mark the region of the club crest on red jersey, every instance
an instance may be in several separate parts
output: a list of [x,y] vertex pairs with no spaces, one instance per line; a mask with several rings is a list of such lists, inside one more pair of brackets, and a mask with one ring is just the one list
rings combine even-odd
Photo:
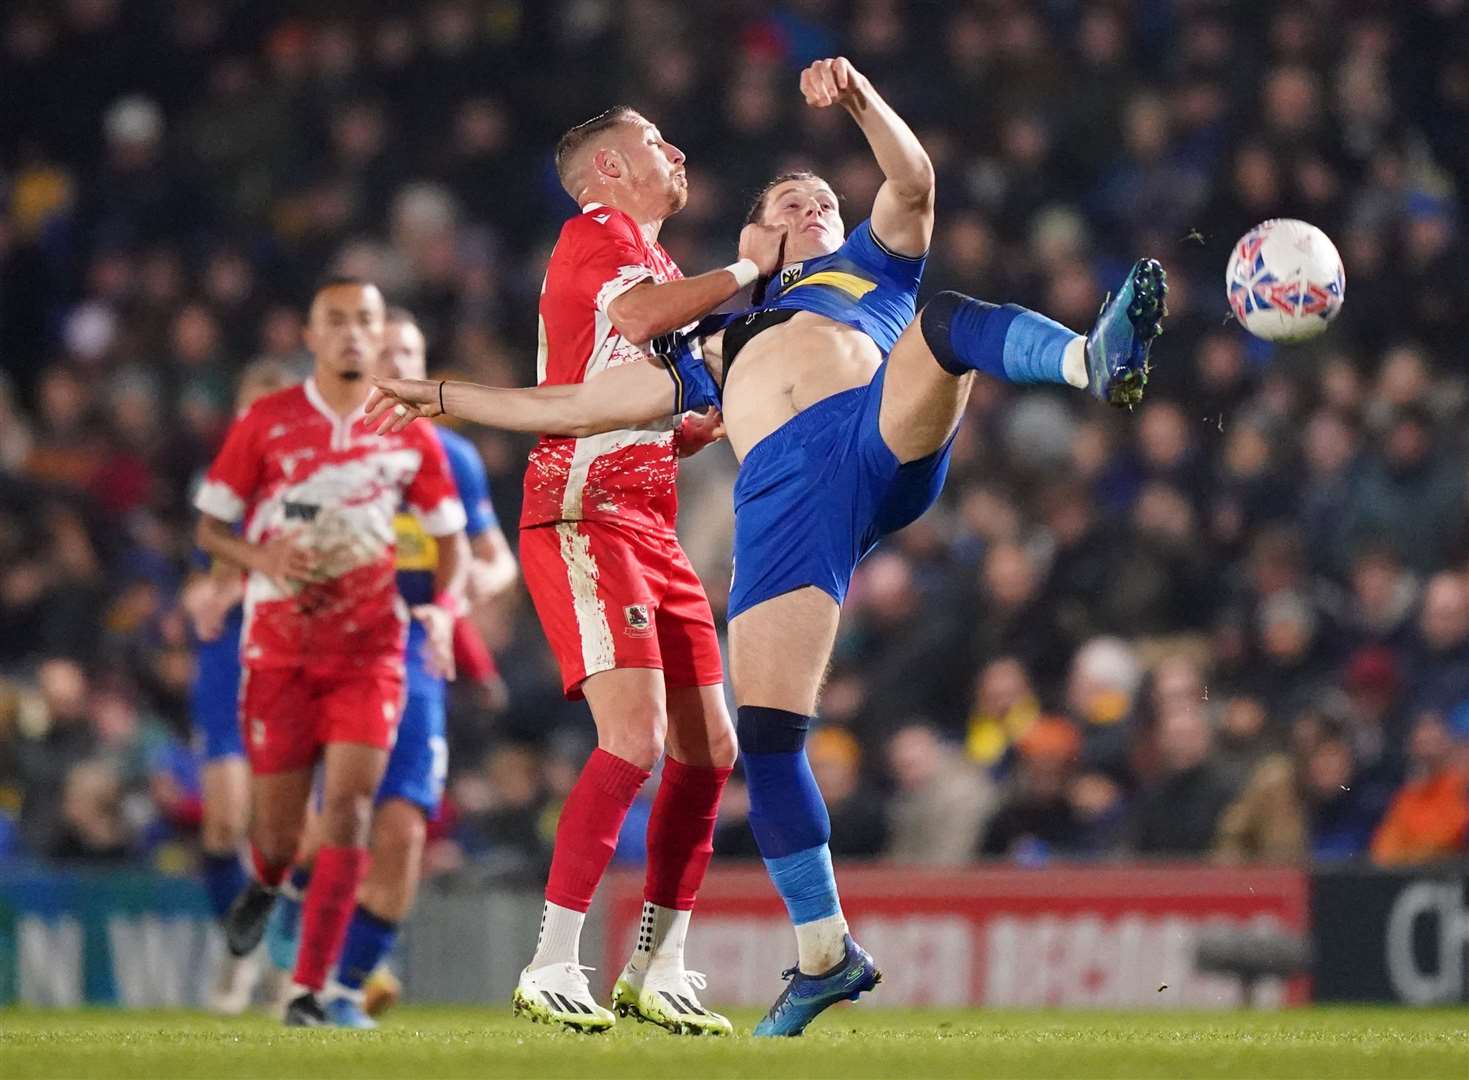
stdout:
[[653,624],[648,605],[644,603],[625,605],[624,612],[629,636],[644,637],[651,635],[653,631]]

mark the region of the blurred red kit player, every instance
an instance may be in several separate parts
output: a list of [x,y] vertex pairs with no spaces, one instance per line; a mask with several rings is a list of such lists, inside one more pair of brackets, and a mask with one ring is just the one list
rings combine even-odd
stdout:
[[[363,409],[383,341],[385,307],[380,292],[371,284],[341,279],[320,289],[313,301],[306,337],[316,365],[305,384],[261,398],[234,424],[194,502],[201,515],[198,543],[213,556],[247,568],[242,658],[241,714],[253,785],[252,850],[256,879],[238,898],[223,923],[231,952],[244,956],[258,943],[278,885],[300,846],[316,763],[322,763],[321,846],[305,904],[294,999],[286,1023],[319,1024],[319,992],[338,950],[365,867],[371,806],[394,741],[404,697],[404,652],[408,615],[396,582],[394,517],[405,504],[434,538],[458,537],[467,521],[445,453],[426,424],[383,439],[362,423]],[[441,544],[435,583],[442,633],[429,635],[441,667],[452,672],[450,633],[467,564],[458,542]]]

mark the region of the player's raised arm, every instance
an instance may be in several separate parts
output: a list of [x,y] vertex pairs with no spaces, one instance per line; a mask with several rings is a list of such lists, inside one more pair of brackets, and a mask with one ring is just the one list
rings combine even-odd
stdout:
[[583,383],[522,388],[495,388],[467,382],[379,379],[367,406],[366,421],[383,434],[400,430],[417,418],[445,414],[504,430],[580,437],[647,424],[679,413],[677,388],[660,359],[618,366]]
[[931,161],[914,132],[845,57],[816,61],[802,72],[799,83],[807,104],[818,109],[840,104],[851,114],[866,138],[885,177],[874,203],[871,218],[873,232],[882,244],[897,255],[918,256],[927,252],[933,230],[935,174]]
[[712,311],[763,276],[768,276],[779,267],[779,234],[742,232],[738,262],[691,277],[659,283],[646,281],[626,291],[607,306],[608,314],[617,331],[631,343],[642,345],[661,335],[676,331]]

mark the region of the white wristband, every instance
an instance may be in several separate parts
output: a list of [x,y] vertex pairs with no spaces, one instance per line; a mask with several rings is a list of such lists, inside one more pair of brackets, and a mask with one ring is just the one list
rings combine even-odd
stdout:
[[736,262],[731,264],[724,268],[734,277],[739,288],[743,289],[751,285],[761,275],[757,265],[752,259],[742,258]]

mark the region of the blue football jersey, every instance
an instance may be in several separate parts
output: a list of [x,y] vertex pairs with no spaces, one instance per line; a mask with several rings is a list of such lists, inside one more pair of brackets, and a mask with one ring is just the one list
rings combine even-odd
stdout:
[[[400,594],[410,607],[432,602],[434,594],[435,573],[438,563],[439,541],[427,534],[417,516],[404,506],[395,517],[397,583]],[[471,539],[498,525],[491,501],[488,480],[483,463],[472,443],[462,435],[436,425],[433,430],[447,456],[459,496],[466,510],[466,535]],[[407,658],[410,675],[422,672],[426,631],[417,619],[410,621],[407,651]]]
[[764,303],[759,307],[707,317],[689,334],[660,339],[654,349],[663,360],[675,385],[675,412],[721,405],[722,391],[704,365],[698,340],[759,312],[775,310],[810,311],[868,334],[885,358],[916,315],[916,298],[927,256],[901,256],[886,249],[872,231],[870,219],[857,226],[835,252],[784,266],[769,285]]

